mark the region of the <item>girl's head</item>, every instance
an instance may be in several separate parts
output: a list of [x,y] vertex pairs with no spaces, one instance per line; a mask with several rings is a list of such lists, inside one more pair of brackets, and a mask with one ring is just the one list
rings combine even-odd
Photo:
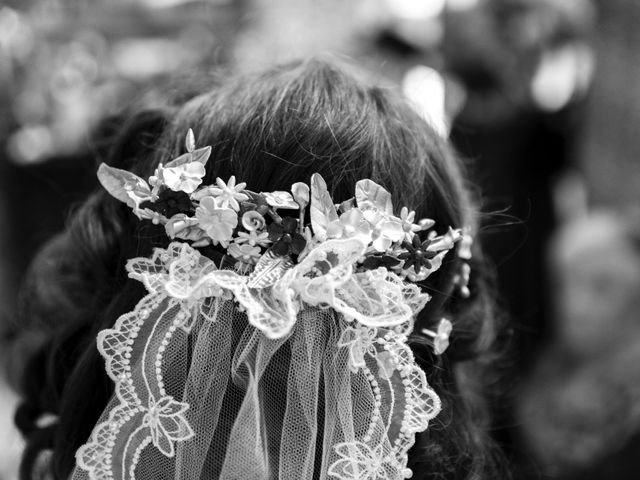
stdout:
[[[276,67],[261,73],[218,82],[208,91],[150,110],[135,113],[126,119],[116,135],[103,145],[107,164],[148,177],[158,165],[182,154],[184,132],[192,127],[199,145],[212,145],[204,185],[234,175],[254,191],[287,190],[293,182],[306,181],[315,171],[324,177],[334,200],[351,198],[356,181],[368,177],[391,191],[395,205],[406,205],[416,210],[416,218],[433,218],[438,226],[475,226],[474,211],[457,161],[449,147],[394,91],[369,84],[324,61],[313,60]],[[145,293],[139,283],[128,279],[123,265],[128,258],[150,255],[152,247],[166,247],[169,241],[162,228],[135,219],[130,209],[101,191],[94,194],[74,214],[64,235],[49,248],[55,259],[43,254],[33,268],[31,287],[25,291],[25,321],[50,331],[46,345],[29,363],[22,386],[26,400],[16,416],[29,441],[22,472],[25,479],[39,449],[53,449],[53,468],[57,478],[66,478],[73,466],[75,450],[87,439],[112,392],[94,342],[97,332],[112,325],[119,315],[131,310]],[[477,251],[473,259],[470,298],[460,296],[453,283],[461,262],[453,256],[422,285],[433,297],[418,319],[416,332],[445,316],[455,323],[452,347],[443,358],[437,358],[417,338],[413,349],[430,382],[443,400],[443,411],[420,437],[409,458],[416,477],[477,478],[493,468],[482,424],[470,420],[469,385],[454,374],[454,362],[476,358],[485,349],[492,332],[492,317],[485,284],[486,276]],[[58,423],[43,430],[34,425],[39,415],[49,412],[58,415]]]

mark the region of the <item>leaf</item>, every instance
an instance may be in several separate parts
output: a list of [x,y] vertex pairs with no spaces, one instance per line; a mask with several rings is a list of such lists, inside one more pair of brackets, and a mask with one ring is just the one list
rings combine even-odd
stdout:
[[164,166],[166,168],[172,168],[180,166],[189,163],[195,162],[199,162],[206,166],[207,162],[211,153],[211,147],[207,146],[184,154],[171,161]]
[[192,161],[201,163],[205,166],[211,154],[211,146],[201,148],[197,149],[192,152]]
[[247,283],[247,287],[262,289],[273,285],[279,280],[288,269],[292,267],[293,263],[289,256],[279,256],[268,250],[260,259],[256,265],[254,270],[249,277]]
[[97,175],[100,182],[107,192],[117,199],[133,208],[137,203],[130,197],[129,192],[132,192],[142,200],[149,198],[151,194],[149,185],[141,178],[134,174],[125,170],[112,167],[102,162],[99,168]]
[[391,215],[393,211],[391,196],[389,192],[381,186],[369,179],[364,179],[357,182],[356,185],[355,192],[357,204],[360,209],[371,209],[380,210]]
[[310,212],[311,222],[314,234],[321,240],[325,239],[328,226],[331,222],[338,220],[338,216],[331,197],[328,192],[326,184],[322,176],[316,173],[311,176],[311,197]]
[[344,213],[356,207],[355,198],[351,198],[349,199],[344,201],[337,205],[338,210],[342,213]]
[[299,204],[295,202],[293,196],[289,192],[283,191],[274,191],[272,192],[261,192],[261,194],[266,200],[267,204],[271,206],[275,209],[291,209],[295,210],[299,209]]
[[362,267],[367,270],[371,270],[375,269],[379,267],[384,267],[388,269],[398,266],[401,262],[401,260],[392,256],[386,255],[377,256],[371,255],[373,256],[367,256],[362,264]]
[[195,149],[195,138],[193,130],[189,127],[185,140],[185,147],[188,153],[189,152],[193,152]]

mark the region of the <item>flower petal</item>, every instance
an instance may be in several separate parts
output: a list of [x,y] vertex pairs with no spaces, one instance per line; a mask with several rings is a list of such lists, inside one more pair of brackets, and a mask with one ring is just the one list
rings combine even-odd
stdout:
[[151,431],[155,430],[155,440],[152,434],[152,440],[155,447],[163,454],[168,457],[173,457],[175,454],[174,443],[164,430],[164,429],[161,425],[157,425],[159,426]]
[[169,396],[165,396],[157,402],[156,406],[160,411],[162,416],[171,416],[180,414],[184,412],[189,408],[189,404],[185,402],[180,402],[176,401],[173,397]]
[[194,435],[194,431],[184,416],[179,415],[172,417],[160,417],[159,421],[162,426],[164,432],[169,439],[175,441],[183,441],[192,438]]

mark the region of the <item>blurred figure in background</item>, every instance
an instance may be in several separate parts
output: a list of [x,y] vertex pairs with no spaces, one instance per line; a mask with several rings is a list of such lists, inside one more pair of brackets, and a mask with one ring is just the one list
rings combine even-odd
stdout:
[[557,323],[553,343],[542,350],[534,374],[520,393],[520,416],[525,436],[544,473],[558,479],[631,480],[637,478],[640,452],[640,324],[640,235],[638,215],[597,211],[568,221],[556,235],[552,248],[552,259]]
[[597,2],[598,22],[592,36],[597,62],[592,89],[582,111],[584,124],[573,151],[579,179],[561,183],[555,209],[565,217],[551,247],[549,260],[553,274],[554,309],[556,321],[550,334],[551,347],[542,349],[534,374],[521,392],[519,416],[533,455],[539,459],[542,471],[552,479],[638,479],[640,460],[638,373],[640,342],[639,320],[640,276],[638,209],[640,202],[640,138],[637,131],[640,126],[640,62],[640,36],[637,25],[640,14],[640,3],[623,0]]

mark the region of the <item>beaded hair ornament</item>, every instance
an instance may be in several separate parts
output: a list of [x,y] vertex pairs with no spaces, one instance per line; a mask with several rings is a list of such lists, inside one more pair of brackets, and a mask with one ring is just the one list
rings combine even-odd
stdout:
[[[215,185],[201,185],[211,148],[196,148],[192,130],[186,136],[186,153],[158,168],[147,181],[129,172],[102,164],[97,175],[108,193],[130,206],[138,218],[163,225],[171,241],[167,248],[156,248],[150,258],[135,258],[127,261],[128,276],[143,283],[148,293],[132,311],[121,316],[112,328],[99,332],[97,343],[116,390],[86,444],[77,451],[73,479],[201,479],[331,478],[346,480],[411,478],[406,456],[418,432],[424,431],[440,409],[440,399],[428,384],[407,343],[417,315],[431,298],[417,284],[439,268],[444,258],[455,246],[460,257],[469,259],[471,237],[453,228],[438,236],[430,219],[415,221],[415,213],[404,206],[396,217],[389,192],[371,180],[357,181],[354,198],[335,205],[320,174],[311,175],[310,184],[295,183],[289,191],[253,193],[232,176],[227,182],[218,178]],[[434,330],[423,330],[437,355],[446,351],[452,324],[443,318]],[[467,295],[468,265],[456,279],[462,295]],[[217,264],[206,254],[212,245],[225,254]]]

